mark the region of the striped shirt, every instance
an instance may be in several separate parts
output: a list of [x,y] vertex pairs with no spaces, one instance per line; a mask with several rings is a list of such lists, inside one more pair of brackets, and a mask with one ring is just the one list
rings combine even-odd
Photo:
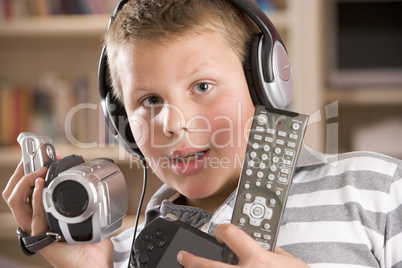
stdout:
[[[364,152],[356,152],[337,155],[326,155],[302,150],[289,194],[278,237],[277,245],[305,262],[311,267],[355,267],[402,267],[402,161],[379,154]],[[181,196],[173,202],[172,196],[177,197],[177,193],[165,185],[154,194],[147,208],[147,222],[154,215],[172,216],[183,221],[212,235],[216,225],[230,222],[234,205],[235,193],[231,195],[221,207],[212,215],[202,209],[180,205]],[[115,267],[127,267],[128,256],[132,241],[133,230],[129,229],[112,239],[115,248],[114,257]]]

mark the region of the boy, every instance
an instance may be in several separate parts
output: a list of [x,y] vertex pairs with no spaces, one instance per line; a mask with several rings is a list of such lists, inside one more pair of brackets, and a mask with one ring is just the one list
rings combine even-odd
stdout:
[[[123,104],[129,117],[133,135],[150,167],[165,184],[154,196],[147,207],[147,221],[154,214],[175,217],[216,236],[218,240],[228,245],[240,258],[239,266],[250,267],[319,267],[337,266],[402,267],[402,257],[399,251],[402,245],[402,201],[398,194],[402,189],[402,161],[374,154],[356,153],[336,157],[322,155],[322,160],[313,157],[305,151],[301,154],[282,223],[275,253],[267,252],[239,229],[229,224],[235,191],[247,142],[247,135],[254,109],[242,66],[247,55],[246,46],[255,30],[227,1],[207,0],[134,0],[128,2],[119,13],[105,39],[115,94]],[[39,251],[49,262],[58,267],[95,267],[126,266],[132,239],[132,231],[128,230],[112,240],[106,239],[96,245],[70,245],[57,242]],[[46,232],[47,226],[41,200],[46,168],[23,177],[21,163],[3,193],[19,225],[26,233],[34,235]],[[229,265],[200,258],[183,251],[176,258],[185,267],[229,267]],[[34,186],[32,210],[26,201],[32,190]],[[335,159],[339,160],[337,167],[330,166]]]

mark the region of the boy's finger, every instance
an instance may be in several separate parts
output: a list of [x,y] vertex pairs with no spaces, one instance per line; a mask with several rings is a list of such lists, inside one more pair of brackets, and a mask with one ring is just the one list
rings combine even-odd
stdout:
[[13,174],[9,180],[2,194],[4,199],[5,200],[7,201],[13,191],[13,190],[17,184],[21,179],[24,176],[23,165],[22,159],[17,166],[17,167]]
[[35,187],[32,196],[32,207],[33,211],[32,216],[32,234],[34,235],[46,233],[48,229],[47,222],[43,205],[42,199],[42,195],[45,183],[44,179],[40,178],[38,178],[35,182]]
[[186,268],[224,268],[231,267],[226,264],[221,262],[219,262],[210,260],[200,257],[194,255],[188,252],[184,251],[180,251],[177,256],[177,260],[179,264]]
[[223,224],[218,226],[215,230],[215,236],[219,242],[226,244],[239,258],[242,262],[253,256],[258,252],[255,251],[261,251],[261,254],[268,252],[259,245],[246,233],[234,225],[232,224]]
[[62,158],[62,156],[60,152],[56,150],[56,159],[58,159],[58,160]]
[[17,180],[16,185],[13,187],[14,182],[10,183],[10,189],[11,193],[6,200],[10,208],[15,208],[19,206],[28,204],[27,201],[32,194],[35,184],[35,180],[39,177],[44,177],[48,169],[43,167],[42,168],[19,179],[17,177],[16,179],[12,178],[11,180]]

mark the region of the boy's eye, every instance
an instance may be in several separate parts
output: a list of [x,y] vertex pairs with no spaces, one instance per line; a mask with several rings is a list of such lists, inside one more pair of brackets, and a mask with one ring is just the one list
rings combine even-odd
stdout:
[[161,104],[162,101],[160,97],[156,96],[152,96],[145,98],[142,102],[142,104],[146,107],[151,107],[156,105]]
[[197,94],[202,93],[208,92],[212,87],[213,86],[207,83],[200,83],[196,85],[193,90],[193,93]]

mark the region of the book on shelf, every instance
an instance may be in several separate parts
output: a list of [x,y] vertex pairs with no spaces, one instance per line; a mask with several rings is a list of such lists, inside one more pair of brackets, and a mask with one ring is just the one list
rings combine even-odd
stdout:
[[65,144],[92,144],[95,142],[98,144],[108,144],[109,136],[100,105],[97,100],[92,100],[90,92],[96,90],[91,87],[90,80],[85,76],[80,76],[70,81],[58,78],[52,74],[44,75],[35,83],[23,83],[13,84],[2,81],[0,83],[0,145],[5,146],[18,145],[16,139],[20,132],[32,132],[39,135],[51,137],[54,142]]
[[[71,15],[76,14],[80,15],[89,14],[112,14],[119,0],[0,0],[0,20],[8,20],[35,17],[42,17],[52,15]],[[283,7],[284,0],[255,0],[255,1],[263,11],[268,12]]]
[[119,0],[0,0],[0,20],[9,20],[34,17],[41,17],[53,15],[71,15],[78,14],[76,15],[95,14],[112,14],[113,11]]

